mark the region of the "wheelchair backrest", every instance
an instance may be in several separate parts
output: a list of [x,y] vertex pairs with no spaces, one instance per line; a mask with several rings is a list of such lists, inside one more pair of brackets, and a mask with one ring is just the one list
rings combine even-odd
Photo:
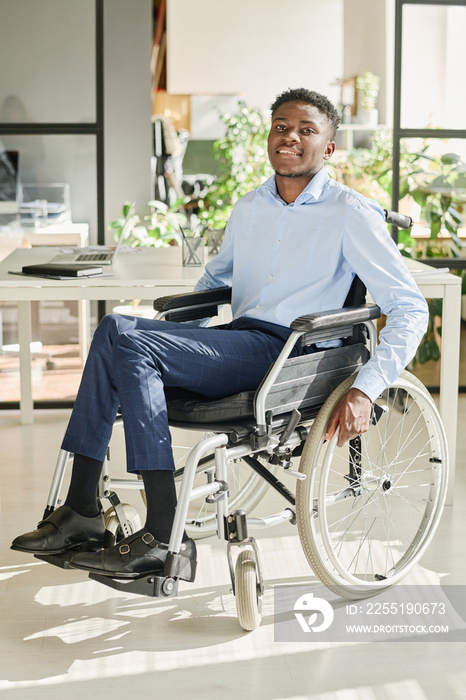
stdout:
[[[343,306],[345,308],[363,305],[366,303],[366,298],[367,290],[365,286],[358,276],[355,276],[353,280]],[[355,326],[353,329],[353,334],[342,341],[344,346],[346,346],[364,342],[365,338],[361,326]]]

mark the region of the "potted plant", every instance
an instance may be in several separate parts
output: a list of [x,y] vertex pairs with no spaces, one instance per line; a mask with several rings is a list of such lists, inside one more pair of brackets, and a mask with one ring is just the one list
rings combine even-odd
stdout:
[[[170,206],[158,200],[149,200],[148,205],[151,209],[151,214],[141,217],[137,213],[132,218],[130,235],[127,243],[132,247],[166,247],[181,244],[182,239],[181,228],[187,226],[189,217],[181,210],[191,199],[188,197],[178,199]],[[126,201],[122,208],[122,216],[109,224],[108,228],[113,231],[115,240],[119,239],[125,219],[131,203]]]
[[225,136],[214,143],[213,148],[214,157],[222,164],[222,173],[211,185],[206,195],[200,203],[199,217],[212,229],[224,229],[236,201],[245,194],[261,185],[272,173],[267,156],[267,137],[270,119],[259,110],[250,108],[241,100],[238,105],[239,111],[234,115],[225,114],[222,118],[226,127]]
[[357,115],[359,123],[366,124],[371,127],[375,127],[378,122],[378,111],[376,107],[380,86],[380,77],[369,71],[367,71],[356,78],[357,98]]
[[[148,205],[151,209],[150,214],[142,217],[135,213],[131,220],[131,231],[127,241],[128,245],[133,248],[140,247],[165,247],[181,245],[182,237],[181,227],[186,227],[189,219],[181,209],[191,199],[187,197],[176,200],[173,205],[169,206],[163,202],[156,200],[149,201]],[[117,313],[148,317],[152,318],[154,314],[152,307],[140,305],[140,299],[134,299],[131,303],[114,307],[113,311]],[[123,205],[121,217],[109,223],[108,229],[113,231],[114,239],[118,242],[131,202],[126,201]]]

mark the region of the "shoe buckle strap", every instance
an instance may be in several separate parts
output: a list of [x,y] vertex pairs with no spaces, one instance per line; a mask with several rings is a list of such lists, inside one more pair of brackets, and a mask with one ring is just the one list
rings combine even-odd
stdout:
[[130,546],[127,544],[123,544],[119,546],[119,551],[121,555],[129,554],[130,552]]
[[148,545],[155,541],[155,539],[151,533],[147,532],[142,536],[142,538],[143,542]]

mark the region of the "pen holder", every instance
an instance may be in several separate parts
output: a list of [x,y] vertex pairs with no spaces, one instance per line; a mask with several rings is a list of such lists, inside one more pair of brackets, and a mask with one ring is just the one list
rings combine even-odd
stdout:
[[217,255],[224,238],[225,232],[223,229],[210,229],[208,233],[209,251],[210,255]]
[[182,241],[182,262],[183,266],[193,266],[202,267],[204,264],[204,247],[205,243],[204,238],[197,236],[195,237],[185,237]]

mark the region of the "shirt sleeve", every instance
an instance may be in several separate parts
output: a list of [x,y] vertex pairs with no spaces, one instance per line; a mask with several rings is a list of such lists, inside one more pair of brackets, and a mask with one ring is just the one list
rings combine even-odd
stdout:
[[387,317],[387,323],[379,335],[379,342],[375,353],[360,371],[353,386],[364,392],[372,401],[395,380],[413,357],[427,327],[428,319],[428,306],[408,270],[396,245],[390,236],[381,210],[368,204],[358,202],[348,215],[343,238],[343,255],[352,269],[364,283],[374,301]]

